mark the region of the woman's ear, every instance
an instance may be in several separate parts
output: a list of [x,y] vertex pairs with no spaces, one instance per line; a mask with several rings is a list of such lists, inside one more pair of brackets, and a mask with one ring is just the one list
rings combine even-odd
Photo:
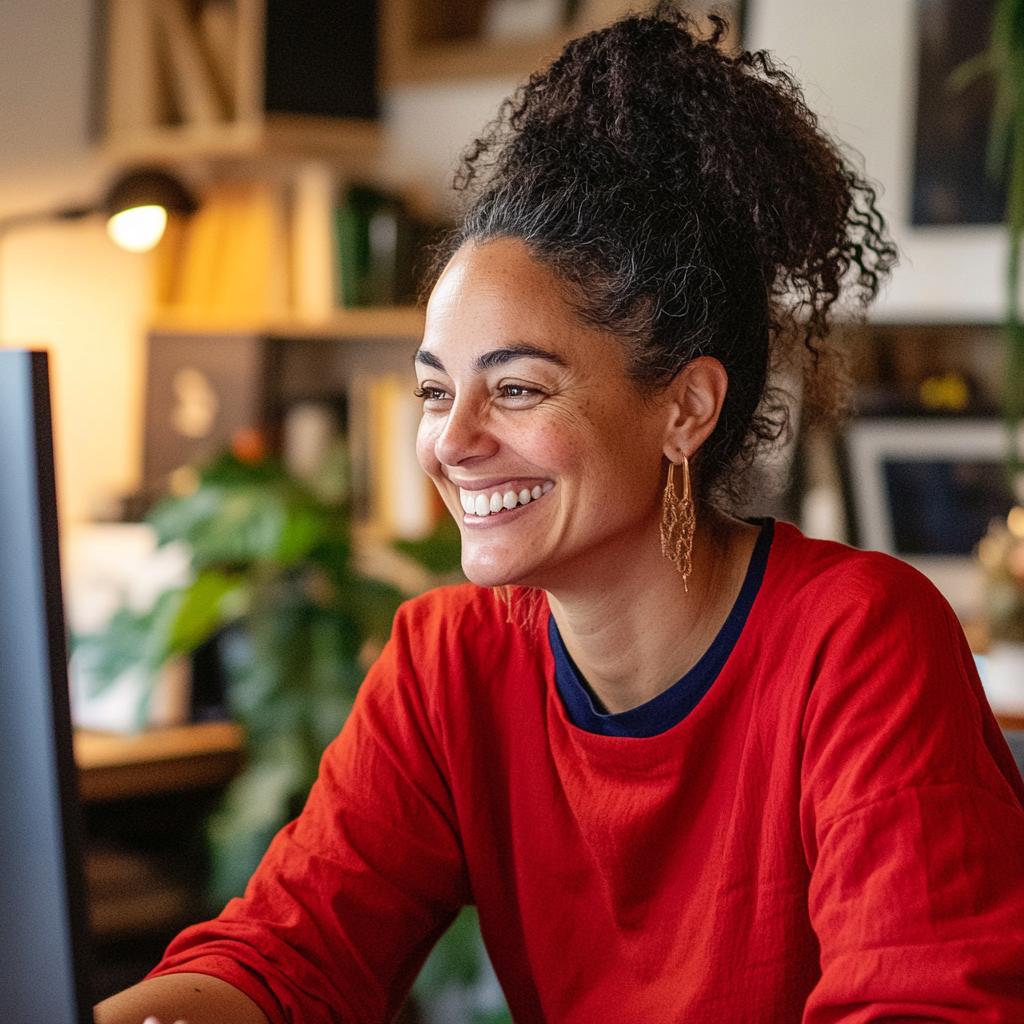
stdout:
[[712,432],[717,424],[726,395],[728,384],[728,375],[722,363],[713,357],[703,356],[691,361],[682,368],[666,389],[668,417],[664,442],[664,453],[669,460],[677,463],[681,454],[691,458]]

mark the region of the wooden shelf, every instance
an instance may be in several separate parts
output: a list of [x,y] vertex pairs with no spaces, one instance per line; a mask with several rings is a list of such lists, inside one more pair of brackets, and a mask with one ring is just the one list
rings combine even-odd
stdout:
[[176,163],[198,160],[221,159],[317,158],[338,164],[351,171],[371,168],[380,153],[382,134],[377,122],[354,119],[344,120],[312,116],[271,114],[253,120],[212,124],[188,124],[140,129],[121,135],[109,135],[104,144],[104,151],[113,161],[121,163],[156,162]]
[[79,769],[80,796],[85,803],[98,802],[170,792],[208,788],[226,783],[240,770],[244,759],[244,732],[236,723],[218,722],[200,724],[131,735],[121,735],[81,730],[74,733],[75,758]]
[[[381,8],[381,42],[385,85],[490,78],[524,78],[554,61],[568,41],[612,22],[638,6],[623,0],[585,0],[581,3],[562,7],[576,7],[575,22],[544,34],[504,39],[491,39],[481,35],[483,4],[470,0],[383,0]],[[700,19],[711,11],[726,13],[734,24],[738,24],[740,0],[690,0],[686,7]]]
[[312,322],[293,318],[279,319],[262,319],[245,315],[215,314],[197,314],[170,309],[158,311],[150,322],[152,331],[171,333],[204,333],[261,334],[292,338],[330,339],[347,338],[371,339],[420,338],[424,327],[424,312],[416,307],[395,307],[391,308],[353,308],[339,309],[327,320]]
[[534,70],[540,69],[557,57],[565,43],[579,33],[579,28],[567,28],[559,32],[542,36],[504,41],[465,39],[447,42],[423,43],[408,49],[401,58],[389,62],[387,76],[389,84],[400,84],[500,77],[524,77]]

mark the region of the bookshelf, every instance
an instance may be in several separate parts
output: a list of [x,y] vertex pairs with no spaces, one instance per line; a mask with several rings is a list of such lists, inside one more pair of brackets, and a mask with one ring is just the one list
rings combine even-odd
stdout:
[[374,5],[355,2],[324,4],[311,0],[108,0],[104,7],[103,143],[110,158],[120,161],[188,161],[225,158],[316,157],[349,163],[371,160],[379,151],[376,80],[376,21]]

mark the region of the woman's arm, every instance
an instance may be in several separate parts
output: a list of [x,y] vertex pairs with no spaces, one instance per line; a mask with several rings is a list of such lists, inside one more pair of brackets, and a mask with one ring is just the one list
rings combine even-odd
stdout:
[[190,1024],[268,1024],[268,1018],[251,999],[239,990],[221,979],[199,973],[177,973],[148,979],[102,1002],[94,1008],[95,1024],[142,1024],[145,1018],[155,1016],[166,1022],[185,1020]]
[[[462,905],[472,901],[451,794],[441,767],[446,763],[413,671],[408,614],[398,613],[394,638],[364,683],[343,733],[325,753],[318,779],[301,815],[275,838],[242,898],[231,900],[217,919],[188,927],[171,944],[149,979],[213,976],[246,995],[270,1018],[302,1020],[304,1024],[328,1024],[341,1018],[362,1024],[391,1019],[398,1011],[427,954]],[[110,1017],[111,1024],[140,1024],[148,1014],[168,1024],[182,1018],[192,1024],[204,1024],[186,1004],[137,1003],[125,1004],[138,1018]],[[213,1015],[224,1024],[264,1020],[264,1016]]]
[[848,592],[856,598],[822,649],[804,721],[801,818],[811,876],[807,909],[820,942],[821,979],[808,999],[803,1024],[856,1020],[1021,1021],[1021,968],[1024,945],[1024,878],[1019,869],[1024,832],[1021,780],[985,699],[971,655],[953,613],[936,592],[904,565],[878,560],[870,577],[848,580]]

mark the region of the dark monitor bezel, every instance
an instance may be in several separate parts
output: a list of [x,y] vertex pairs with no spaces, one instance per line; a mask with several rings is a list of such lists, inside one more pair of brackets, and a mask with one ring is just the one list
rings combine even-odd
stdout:
[[[49,681],[54,760],[63,854],[64,898],[67,915],[75,1006],[79,1024],[92,1023],[91,954],[83,864],[83,834],[77,768],[74,757],[67,669],[67,644],[62,590],[48,359],[46,352],[0,349],[0,360],[7,364],[11,378],[19,369],[28,373],[32,423],[26,425],[34,452],[24,452],[24,459],[34,461],[35,494],[36,516],[38,527],[38,555],[42,571],[41,588],[45,618],[46,658]],[[39,985],[47,985],[47,977],[35,979]],[[17,595],[7,594],[7,600],[17,600]]]

